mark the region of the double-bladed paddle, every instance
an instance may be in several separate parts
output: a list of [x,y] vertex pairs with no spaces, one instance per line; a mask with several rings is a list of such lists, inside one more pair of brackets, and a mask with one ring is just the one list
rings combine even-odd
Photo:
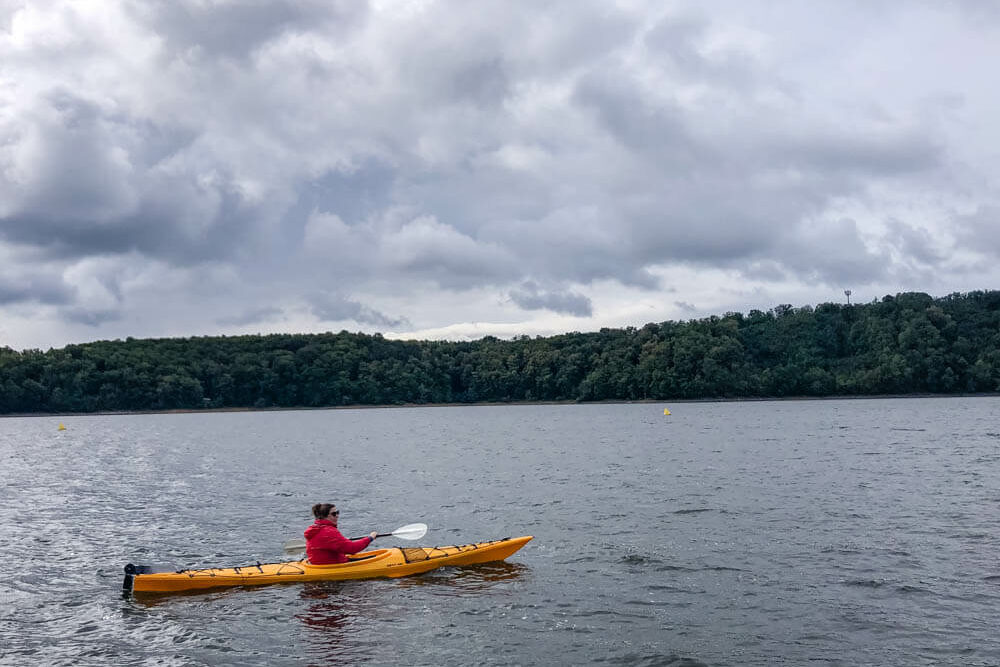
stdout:
[[[406,540],[414,540],[422,538],[426,533],[428,529],[427,525],[422,523],[415,523],[400,527],[390,533],[379,534],[375,537],[387,537],[391,536]],[[306,541],[303,539],[294,539],[286,541],[283,545],[283,549],[288,552],[304,551],[306,547]],[[351,539],[362,539],[360,537]]]

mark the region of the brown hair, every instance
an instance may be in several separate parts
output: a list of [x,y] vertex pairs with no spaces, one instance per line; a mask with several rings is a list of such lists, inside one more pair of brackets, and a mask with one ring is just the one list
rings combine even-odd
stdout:
[[323,519],[327,517],[331,510],[335,509],[335,504],[329,503],[319,503],[312,506],[312,511],[316,519]]

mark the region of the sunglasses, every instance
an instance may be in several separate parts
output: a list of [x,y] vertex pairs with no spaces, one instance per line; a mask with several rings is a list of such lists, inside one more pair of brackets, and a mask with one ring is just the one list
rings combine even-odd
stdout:
[[340,513],[339,510],[336,510],[329,512],[327,516],[339,516]]

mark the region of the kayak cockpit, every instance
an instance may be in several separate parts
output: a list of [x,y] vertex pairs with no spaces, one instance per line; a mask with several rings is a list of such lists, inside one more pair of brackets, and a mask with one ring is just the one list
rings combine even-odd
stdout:
[[349,567],[363,561],[380,560],[385,558],[391,555],[392,549],[382,549],[378,550],[357,553],[348,555],[348,562],[344,563],[322,564],[314,564],[305,559],[301,563],[306,566],[320,570],[330,569],[332,571],[341,568]]

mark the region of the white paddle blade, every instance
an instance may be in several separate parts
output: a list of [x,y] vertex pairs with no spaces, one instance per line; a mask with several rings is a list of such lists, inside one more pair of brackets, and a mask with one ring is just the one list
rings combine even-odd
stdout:
[[306,549],[306,543],[304,539],[294,539],[286,541],[283,545],[283,549],[288,552],[303,551]]
[[392,536],[402,539],[409,540],[414,540],[422,538],[427,532],[428,528],[426,524],[420,523],[414,523],[399,528],[392,532]]

